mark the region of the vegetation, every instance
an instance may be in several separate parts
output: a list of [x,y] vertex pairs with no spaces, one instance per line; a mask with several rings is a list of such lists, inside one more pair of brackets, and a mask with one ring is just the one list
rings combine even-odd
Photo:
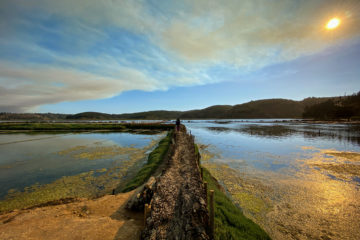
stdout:
[[111,120],[116,119],[116,115],[103,113],[93,112],[82,112],[84,113],[73,114],[75,115],[70,115],[66,116],[66,119],[75,120],[85,120],[89,119],[96,120]]
[[14,120],[41,121],[61,120],[65,120],[68,115],[66,114],[43,113],[13,113],[1,112],[0,115],[0,120],[6,120],[4,121],[10,120]]
[[249,240],[254,239],[254,240],[271,239],[263,229],[251,220],[245,217],[240,209],[233,204],[233,203],[226,195],[221,189],[216,179],[212,177],[209,171],[205,168],[203,168],[203,173],[204,181],[208,181],[208,190],[214,190],[215,225],[215,239],[232,239],[236,240],[245,239]]
[[118,118],[123,119],[148,119],[152,120],[165,119],[174,119],[178,118],[181,114],[183,112],[177,111],[168,111],[160,110],[158,111],[152,111],[135,113],[125,114],[120,114],[119,113]]
[[125,128],[125,126],[118,124],[107,124],[85,123],[3,123],[1,124],[0,125],[0,130],[29,130],[40,131],[42,130],[46,131],[57,130],[55,131],[62,130],[75,130],[73,131],[82,130],[121,130]]
[[304,118],[310,118],[323,120],[342,119],[347,119],[349,120],[354,117],[359,119],[360,115],[360,92],[357,93],[350,96],[335,98],[328,99],[327,101],[319,103],[309,106],[305,107],[303,115]]
[[147,163],[143,166],[133,179],[125,185],[125,187],[120,191],[123,192],[127,192],[132,190],[145,183],[156,170],[163,161],[164,158],[169,148],[173,134],[173,131],[171,130],[164,139],[161,140],[156,148],[149,154]]
[[288,136],[295,133],[296,131],[290,127],[282,125],[270,125],[272,126],[266,125],[245,125],[244,127],[238,130],[238,131],[257,136],[268,137],[272,138],[275,137],[283,137]]
[[113,123],[0,123],[0,131],[14,130],[23,131],[21,130],[40,131],[77,131],[100,130],[104,130],[119,131],[129,129],[140,129],[161,130],[168,130],[173,129],[174,125],[172,124],[148,123],[142,123],[138,124],[128,123],[117,124]]
[[[360,95],[359,93],[346,97],[337,97],[317,98],[313,97],[304,99],[301,101],[296,101],[284,99],[272,99],[258,100],[232,106],[228,105],[217,105],[202,109],[186,111],[166,111],[162,110],[133,113],[119,114],[110,114],[94,112],[86,112],[75,114],[54,114],[48,113],[44,114],[34,113],[21,114],[13,113],[0,113],[0,120],[26,120],[37,121],[68,120],[121,120],[132,119],[136,120],[145,119],[158,120],[182,118],[183,119],[224,119],[247,118],[302,118],[300,117],[329,119],[336,118],[346,118],[349,116],[360,116]],[[316,110],[321,109],[321,114]],[[332,102],[334,106],[330,106]]]
[[87,112],[70,115],[67,116],[66,119],[77,120],[87,120],[91,119],[102,120],[126,119],[148,119],[152,120],[163,119],[174,119],[178,117],[182,113],[178,111],[149,111],[147,112],[143,112],[128,114],[109,114],[94,112]]

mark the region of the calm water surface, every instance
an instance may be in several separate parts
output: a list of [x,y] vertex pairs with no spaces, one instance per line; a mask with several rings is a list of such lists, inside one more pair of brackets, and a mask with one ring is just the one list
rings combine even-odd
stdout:
[[[8,192],[21,191],[30,186],[37,185],[44,185],[49,184],[65,176],[76,176],[82,174],[93,183],[95,182],[97,186],[100,190],[104,188],[103,183],[110,182],[110,178],[117,178],[116,181],[119,182],[119,178],[126,176],[128,170],[141,166],[144,162],[148,153],[149,153],[164,134],[162,133],[153,134],[113,133],[70,133],[68,134],[0,134],[0,198],[4,199]],[[75,182],[71,178],[65,178],[69,183],[71,179],[75,185]],[[96,182],[99,178],[102,182]]]
[[360,126],[343,124],[311,124],[283,122],[275,122],[270,120],[234,121],[214,121],[201,120],[185,122],[186,126],[196,138],[197,143],[201,146],[202,162],[221,182],[237,204],[241,207],[246,215],[261,225],[275,239],[360,239]]

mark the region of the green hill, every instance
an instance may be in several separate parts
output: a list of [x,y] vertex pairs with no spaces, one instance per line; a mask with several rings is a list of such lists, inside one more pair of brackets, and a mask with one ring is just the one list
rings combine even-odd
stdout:
[[230,105],[216,105],[201,109],[186,111],[168,111],[162,110],[120,114],[111,114],[95,112],[85,112],[76,114],[26,113],[0,113],[0,120],[29,120],[38,121],[61,120],[125,120],[129,119],[138,120],[144,119],[151,120],[165,120],[178,118],[185,119],[233,119],[240,118],[244,119],[261,118],[299,118],[330,119],[360,117],[360,92],[351,96],[339,97],[315,98],[316,97],[307,98],[301,101],[297,101],[285,99],[272,99],[258,100],[232,106]]

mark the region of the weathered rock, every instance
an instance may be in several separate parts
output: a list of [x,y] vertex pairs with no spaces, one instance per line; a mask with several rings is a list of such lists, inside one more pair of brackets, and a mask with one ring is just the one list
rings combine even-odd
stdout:
[[135,192],[131,199],[127,202],[126,207],[127,209],[137,211],[142,211],[144,210],[144,206],[146,203],[149,204],[153,196],[154,190],[156,187],[156,181],[155,177],[150,177],[148,181],[141,187]]

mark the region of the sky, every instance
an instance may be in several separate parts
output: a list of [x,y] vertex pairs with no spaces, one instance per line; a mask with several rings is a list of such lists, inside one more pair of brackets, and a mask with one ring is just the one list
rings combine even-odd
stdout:
[[[280,98],[299,100],[308,97],[340,96],[360,91],[360,0],[226,0],[222,1],[202,0],[184,0],[180,1],[160,0],[0,0],[0,112],[38,112],[75,113],[89,111],[119,113],[155,110],[186,110],[203,108],[213,105],[233,105],[259,99]],[[327,29],[326,25],[334,16],[340,20],[340,25],[334,29]]]

